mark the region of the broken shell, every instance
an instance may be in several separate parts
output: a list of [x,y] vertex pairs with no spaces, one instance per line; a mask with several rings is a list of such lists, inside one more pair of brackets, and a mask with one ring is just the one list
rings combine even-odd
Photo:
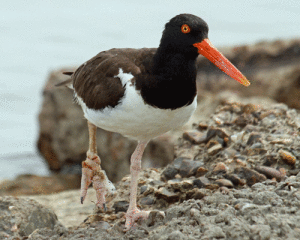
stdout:
[[290,139],[276,139],[272,141],[269,143],[274,144],[283,144],[288,145],[292,143],[292,140]]
[[196,177],[201,177],[205,175],[208,171],[209,170],[203,167],[199,167],[196,172],[196,176],[195,174]]
[[221,144],[217,144],[213,146],[207,150],[207,153],[210,155],[214,155],[219,152],[222,148],[222,145]]
[[233,187],[233,183],[229,180],[225,179],[217,179],[215,182],[221,187],[222,186],[229,187]]
[[276,178],[277,181],[282,181],[285,176],[285,174],[283,170],[279,171],[274,168],[270,167],[262,166],[256,166],[255,169],[257,172],[264,174],[267,177],[271,179],[274,178]]
[[183,133],[183,138],[193,143],[194,144],[198,144],[206,142],[206,135],[196,130],[191,130],[193,131],[187,131]]
[[218,174],[220,172],[225,172],[229,169],[228,168],[223,162],[218,162],[220,163],[217,163],[212,172],[214,174]]
[[293,166],[294,164],[295,166],[296,161],[296,157],[291,153],[287,151],[281,149],[281,150],[278,151],[279,155],[285,163]]

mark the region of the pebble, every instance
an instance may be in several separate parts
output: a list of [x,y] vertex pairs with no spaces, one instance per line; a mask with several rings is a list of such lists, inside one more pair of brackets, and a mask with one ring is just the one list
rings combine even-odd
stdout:
[[261,182],[267,180],[267,178],[262,174],[261,174],[254,170],[244,167],[239,167],[234,170],[234,173],[238,175],[240,178],[245,179],[248,185],[251,186],[256,183],[259,182]]
[[206,130],[208,127],[208,125],[204,123],[199,123],[198,125],[198,129],[201,130]]
[[152,205],[156,202],[155,201],[153,198],[149,197],[145,197],[141,199],[140,202],[141,205]]
[[113,206],[114,210],[115,208],[115,213],[121,212],[125,212],[127,211],[129,206],[129,202],[125,201],[117,201],[119,202],[115,202]]
[[186,193],[186,200],[190,199],[194,199],[198,200],[202,199],[210,194],[208,193],[210,192],[207,192],[211,190],[204,189],[200,189],[196,188],[191,190]]
[[230,180],[224,179],[217,179],[215,182],[220,186],[230,187],[230,188],[234,186],[232,182]]
[[197,187],[198,188],[204,188],[205,187],[205,183],[202,182],[200,178],[198,179],[194,179],[193,181],[193,185]]
[[259,141],[261,138],[262,137],[261,134],[257,133],[251,133],[249,136],[249,137],[246,144],[249,145],[251,145]]
[[182,162],[186,160],[188,161],[192,161],[192,160],[180,157],[178,158],[176,158],[173,163],[168,165],[165,169],[162,174],[162,179],[166,181],[172,179],[174,179],[179,172],[180,167],[181,169],[182,163]]
[[175,193],[168,190],[167,188],[163,187],[155,191],[155,196],[158,198],[163,199],[169,203],[173,203],[178,201],[180,196],[179,197],[179,193]]
[[204,165],[202,161],[195,161],[186,159],[182,161],[179,171],[179,173],[184,179],[184,177],[188,177],[192,176],[196,174],[198,168]]
[[203,167],[199,167],[196,172],[195,177],[201,177],[205,175],[208,171],[209,170]]
[[140,190],[140,194],[142,194],[147,190],[148,186],[146,185],[145,185],[141,187]]
[[223,148],[221,144],[217,144],[213,146],[207,150],[207,153],[210,155],[215,155],[217,153]]
[[252,124],[254,120],[253,116],[249,114],[243,114],[239,116],[235,119],[234,119],[232,123],[240,127],[244,127],[248,124]]
[[245,180],[240,178],[235,174],[224,174],[223,176],[227,179],[231,181],[234,185],[238,186],[242,186],[246,184],[246,181]]
[[191,130],[193,131],[187,131],[183,133],[183,138],[193,143],[194,144],[200,144],[206,142],[206,135],[196,130]]
[[167,240],[183,240],[188,238],[182,233],[178,230],[176,230],[174,231],[167,236]]
[[150,212],[148,218],[146,220],[146,225],[149,227],[161,225],[163,224],[163,220],[165,219],[165,213],[163,211],[153,210],[151,211]]
[[217,163],[212,172],[212,174],[217,174],[221,172],[222,173],[226,173],[228,169],[228,167],[222,162],[218,162],[220,163]]

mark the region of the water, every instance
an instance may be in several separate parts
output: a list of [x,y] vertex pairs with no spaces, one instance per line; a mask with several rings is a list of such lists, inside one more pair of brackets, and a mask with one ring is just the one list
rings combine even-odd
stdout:
[[48,174],[47,168],[36,152],[36,144],[38,133],[37,115],[41,104],[41,90],[50,71],[65,66],[76,66],[103,50],[115,47],[131,47],[135,48],[146,47],[156,47],[159,42],[164,24],[171,18],[177,14],[186,12],[200,16],[207,21],[210,27],[209,39],[217,46],[252,43],[262,40],[268,40],[283,38],[299,37],[300,15],[300,2],[296,0],[292,1],[237,1],[233,0],[223,1],[202,1],[198,0],[188,1],[177,0],[169,1],[131,1],[109,1],[91,0],[87,1],[77,0],[68,1],[56,0],[6,1],[2,0],[0,10],[0,84],[0,134],[1,138],[0,151],[0,159],[1,163],[0,178],[12,178],[21,173],[30,173],[42,175]]

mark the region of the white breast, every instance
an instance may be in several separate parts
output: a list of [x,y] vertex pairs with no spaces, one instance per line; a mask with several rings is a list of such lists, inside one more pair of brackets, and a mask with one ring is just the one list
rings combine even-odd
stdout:
[[85,118],[98,127],[108,131],[117,132],[125,136],[138,140],[149,140],[171,130],[182,126],[188,121],[196,109],[197,103],[197,96],[189,106],[185,106],[174,110],[155,108],[149,105],[145,104],[141,96],[132,85],[130,81],[133,77],[133,75],[129,73],[123,73],[122,69],[120,69],[119,74],[115,76],[120,78],[122,83],[125,87],[125,92],[124,96],[119,104],[113,108],[111,107],[104,108],[103,110],[95,110],[87,108],[82,99],[78,97],[78,100],[84,112]]

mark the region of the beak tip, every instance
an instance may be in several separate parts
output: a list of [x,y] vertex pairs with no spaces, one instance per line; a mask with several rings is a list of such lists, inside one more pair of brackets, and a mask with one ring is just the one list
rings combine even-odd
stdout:
[[240,83],[247,87],[250,86],[250,83],[245,77],[241,79]]

